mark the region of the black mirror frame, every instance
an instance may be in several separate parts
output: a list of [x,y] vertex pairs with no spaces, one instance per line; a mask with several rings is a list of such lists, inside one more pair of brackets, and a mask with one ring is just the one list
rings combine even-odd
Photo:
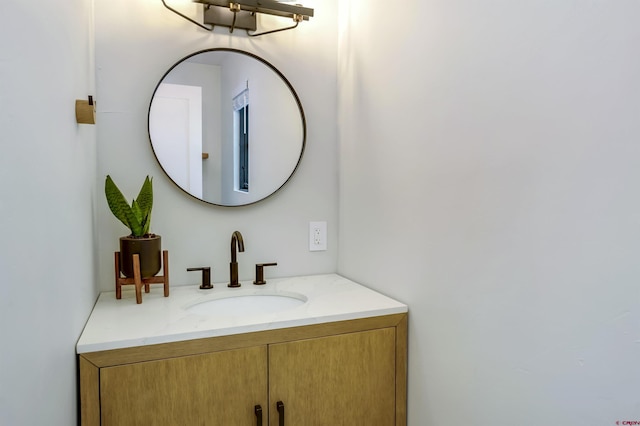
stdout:
[[[163,75],[153,91],[149,105],[147,116],[147,129],[149,142],[156,161],[164,173],[175,186],[191,197],[207,204],[223,207],[242,207],[252,205],[262,201],[272,196],[282,189],[292,178],[299,166],[306,148],[307,127],[305,114],[300,100],[296,92],[291,84],[285,76],[274,66],[264,59],[252,53],[238,49],[230,48],[208,48],[192,53],[182,58],[169,68]],[[199,54],[215,51],[228,52],[242,54],[257,60],[265,65],[280,77],[291,93],[295,100],[299,110],[302,127],[302,143],[299,158],[289,176],[281,185],[268,195],[252,202],[243,204],[228,205],[211,202],[197,197],[187,191],[177,184],[167,172],[160,161],[155,151],[151,137],[150,120],[151,106],[156,93],[159,87],[167,76],[179,65],[188,59]]]

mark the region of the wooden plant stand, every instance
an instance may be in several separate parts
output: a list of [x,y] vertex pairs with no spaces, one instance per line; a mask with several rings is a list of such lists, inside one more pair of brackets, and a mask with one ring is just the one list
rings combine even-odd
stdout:
[[169,275],[168,250],[163,250],[163,274],[145,278],[141,277],[141,272],[139,256],[138,254],[133,254],[134,277],[130,278],[122,277],[120,270],[120,252],[115,252],[115,273],[116,295],[116,299],[121,299],[121,285],[135,285],[136,299],[136,303],[138,304],[142,303],[142,288],[144,285],[145,293],[150,293],[150,284],[164,284],[164,297],[169,297]]

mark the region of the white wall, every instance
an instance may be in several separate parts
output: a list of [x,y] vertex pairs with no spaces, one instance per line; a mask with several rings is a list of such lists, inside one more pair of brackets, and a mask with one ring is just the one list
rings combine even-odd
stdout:
[[19,0],[4,0],[0,5],[0,219],[0,370],[0,425],[75,425],[77,416],[76,360],[75,345],[97,295],[95,282],[94,213],[96,163],[95,126],[75,124],[75,99],[86,99],[93,91],[93,75],[91,2],[83,0],[45,0],[36,4]]
[[573,0],[547,1],[407,0],[401,9],[363,0],[341,1],[339,78],[340,144],[340,272],[410,304],[409,425],[605,425],[640,418],[640,367],[640,261],[640,186],[640,109],[639,2],[627,0],[613,2]]
[[[96,58],[99,131],[98,136],[99,175],[98,184],[102,188],[105,175],[110,174],[125,194],[134,198],[146,174],[154,176],[155,204],[151,229],[162,236],[164,249],[169,250],[172,285],[197,284],[200,276],[185,271],[189,266],[213,266],[213,280],[220,283],[229,279],[230,240],[233,230],[239,230],[244,236],[246,252],[238,255],[240,280],[253,279],[255,262],[277,261],[279,265],[268,272],[271,277],[335,271],[337,266],[337,129],[336,122],[337,0],[304,3],[319,8],[316,16],[295,30],[251,39],[239,32],[230,36],[226,28],[218,28],[212,34],[200,29],[164,8],[161,1],[137,0],[96,0]],[[298,171],[289,183],[277,194],[256,205],[232,208],[217,207],[194,200],[172,184],[157,164],[151,149],[147,132],[147,112],[153,90],[166,71],[177,61],[190,53],[211,47],[230,47],[245,50],[263,57],[281,71],[296,89],[307,116],[307,150]],[[118,238],[128,232],[110,213],[104,200],[98,200],[99,264],[99,282],[101,290],[113,290],[113,252],[117,250]],[[325,252],[308,252],[308,221],[327,220],[329,224],[329,250]],[[193,3],[167,2],[189,13]]]

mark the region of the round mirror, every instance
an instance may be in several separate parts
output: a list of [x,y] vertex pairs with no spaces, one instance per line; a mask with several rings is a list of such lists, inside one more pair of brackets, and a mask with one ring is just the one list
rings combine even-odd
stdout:
[[148,123],[149,135],[153,151],[162,169],[175,184],[190,195],[208,203],[224,206],[239,206],[255,203],[273,194],[289,180],[297,168],[305,148],[306,124],[302,106],[292,86],[278,70],[266,61],[252,54],[234,49],[216,48],[193,53],[175,64],[161,79],[154,92],[149,108]]

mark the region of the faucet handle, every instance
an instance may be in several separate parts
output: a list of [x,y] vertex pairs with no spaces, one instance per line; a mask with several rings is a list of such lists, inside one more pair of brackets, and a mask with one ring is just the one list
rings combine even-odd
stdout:
[[187,271],[202,271],[202,282],[199,288],[202,289],[211,289],[214,287],[211,283],[211,268],[209,267],[199,267],[195,268],[187,268]]
[[278,264],[274,262],[272,263],[266,263],[256,264],[255,270],[256,274],[256,277],[254,282],[252,283],[255,285],[263,285],[267,283],[264,279],[264,267],[269,266],[275,266]]

